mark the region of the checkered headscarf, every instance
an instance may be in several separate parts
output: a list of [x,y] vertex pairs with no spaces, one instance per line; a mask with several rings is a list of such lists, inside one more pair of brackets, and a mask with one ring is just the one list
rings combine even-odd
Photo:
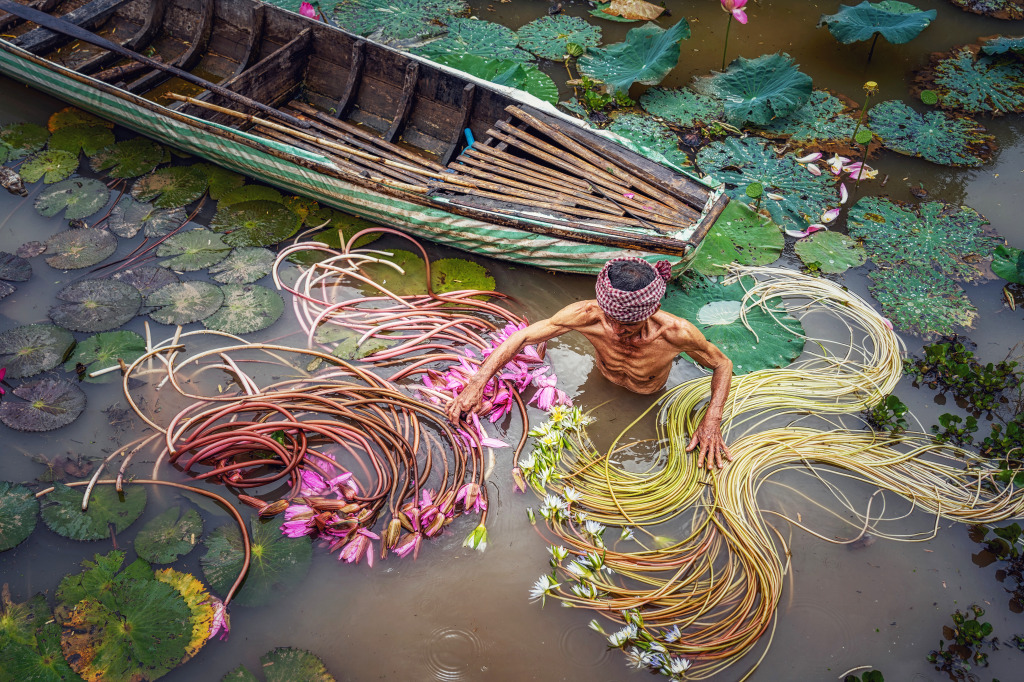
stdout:
[[[601,309],[611,318],[621,323],[635,323],[646,319],[655,313],[666,290],[666,286],[671,274],[671,266],[669,261],[659,261],[653,266],[639,257],[627,256],[613,259],[607,262],[598,276],[596,286],[596,298]],[[637,262],[652,268],[658,276],[644,288],[636,291],[623,291],[614,288],[609,280],[608,271],[611,266],[621,262]]]

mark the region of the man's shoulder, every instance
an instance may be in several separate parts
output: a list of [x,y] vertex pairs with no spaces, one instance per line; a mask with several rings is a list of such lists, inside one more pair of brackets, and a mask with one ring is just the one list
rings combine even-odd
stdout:
[[668,340],[677,345],[682,345],[702,340],[703,336],[697,328],[688,321],[671,313],[660,310],[652,316],[661,334]]
[[587,326],[595,323],[600,320],[601,310],[596,300],[591,299],[576,302],[568,305],[561,309],[550,318],[552,322],[560,325],[574,328]]

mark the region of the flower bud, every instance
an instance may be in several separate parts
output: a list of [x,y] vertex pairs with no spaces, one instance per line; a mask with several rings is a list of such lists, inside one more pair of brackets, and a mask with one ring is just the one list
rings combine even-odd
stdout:
[[258,512],[259,517],[264,518],[270,518],[275,516],[286,510],[290,504],[287,499],[280,499],[271,503],[263,505]]
[[382,546],[386,549],[392,549],[397,545],[402,527],[400,520],[396,518],[392,518],[385,530],[382,539]]
[[256,509],[260,509],[264,507],[267,503],[263,500],[243,494],[238,494],[238,499],[245,504]]

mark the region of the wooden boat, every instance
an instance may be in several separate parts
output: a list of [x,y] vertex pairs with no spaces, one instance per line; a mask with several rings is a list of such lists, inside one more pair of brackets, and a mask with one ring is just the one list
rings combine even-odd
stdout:
[[651,260],[668,257],[681,271],[729,199],[697,178],[668,170],[522,91],[501,87],[297,14],[251,0],[22,0],[0,0],[0,73],[170,145],[284,189],[417,236],[479,254],[555,270],[595,274],[607,259],[627,252]]

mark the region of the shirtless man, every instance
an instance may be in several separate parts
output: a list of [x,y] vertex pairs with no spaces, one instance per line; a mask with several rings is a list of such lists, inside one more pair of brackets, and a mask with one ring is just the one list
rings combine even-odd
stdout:
[[621,257],[609,261],[599,274],[596,286],[597,299],[570,304],[547,319],[539,321],[513,334],[491,353],[448,408],[448,416],[454,423],[464,413],[480,413],[486,383],[526,346],[538,344],[571,331],[578,331],[593,344],[599,371],[610,381],[637,393],[650,394],[661,390],[667,382],[673,360],[683,351],[704,367],[712,370],[711,395],[707,411],[686,449],[690,452],[699,446],[698,467],[724,467],[722,459],[732,460],[723,440],[720,427],[723,409],[731,382],[732,362],[690,323],[659,308],[669,276],[669,262],[662,261],[653,266],[637,257]]

